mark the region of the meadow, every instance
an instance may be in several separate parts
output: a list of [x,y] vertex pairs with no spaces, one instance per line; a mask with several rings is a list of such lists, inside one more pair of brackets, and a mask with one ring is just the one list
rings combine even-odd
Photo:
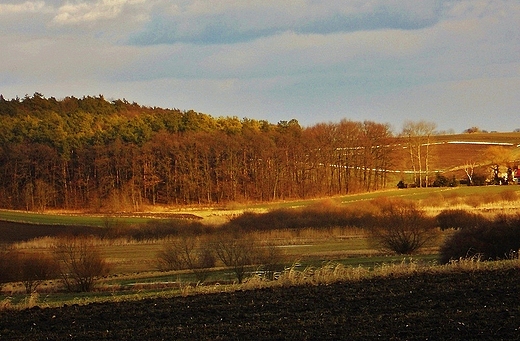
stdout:
[[[311,208],[329,215],[336,211],[355,212],[371,211],[373,203],[390,198],[398,198],[417,203],[428,216],[434,216],[445,209],[461,209],[489,216],[500,214],[514,214],[519,206],[518,194],[520,186],[503,186],[436,188],[415,188],[400,190],[390,190],[336,197],[323,200],[311,200],[273,203],[260,205],[211,208],[192,208],[176,211],[155,209],[151,212],[139,216],[129,215],[108,216],[73,214],[65,212],[45,214],[38,214],[15,211],[2,211],[0,229],[16,230],[23,239],[11,241],[10,247],[24,253],[39,254],[51,253],[57,240],[64,233],[72,231],[77,235],[88,235],[94,247],[109,264],[109,272],[97,281],[93,293],[65,293],[58,280],[45,281],[38,288],[38,292],[32,296],[26,296],[22,283],[8,283],[3,286],[1,299],[6,307],[25,307],[33,296],[32,305],[52,306],[65,304],[120,300],[158,295],[165,293],[179,295],[184,293],[211,291],[216,284],[219,290],[226,286],[232,287],[238,285],[232,270],[218,260],[208,272],[203,284],[190,269],[181,270],[161,269],[158,263],[158,254],[165,246],[182,237],[176,229],[174,234],[158,238],[135,239],[124,233],[120,235],[111,235],[107,232],[114,230],[120,231],[150,229],[156,230],[167,225],[173,215],[191,218],[182,220],[176,219],[180,229],[184,223],[195,225],[199,235],[213,234],[224,226],[222,222],[229,222],[245,214],[259,214],[252,217],[254,222],[250,229],[242,229],[240,233],[254,239],[261,248],[275,247],[277,251],[277,273],[287,275],[290,268],[295,274],[327,268],[338,267],[333,272],[339,277],[340,267],[348,269],[365,269],[374,274],[390,267],[403,268],[403,261],[407,268],[420,266],[426,269],[437,266],[440,245],[453,231],[439,231],[438,236],[412,255],[402,256],[376,247],[364,229],[347,225],[329,226],[311,226],[312,222],[297,228],[283,226],[277,227],[277,221],[266,221],[273,228],[263,229],[261,216],[267,212],[284,212]],[[255,279],[262,271],[259,265],[251,264],[246,267],[249,279],[240,285],[260,285]]]

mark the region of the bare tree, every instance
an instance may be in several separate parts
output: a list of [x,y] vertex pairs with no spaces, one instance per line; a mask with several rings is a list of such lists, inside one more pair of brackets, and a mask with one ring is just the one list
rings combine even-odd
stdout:
[[270,243],[264,246],[258,248],[257,257],[256,261],[259,265],[265,279],[271,280],[275,279],[275,273],[283,268],[282,262],[283,258],[283,254],[280,250],[280,248],[275,245]]
[[[436,124],[432,122],[421,121],[417,122],[408,121],[403,125],[402,136],[407,137],[407,146],[409,153],[414,176],[414,182],[418,183],[419,187],[423,187],[423,164],[424,166],[424,184],[427,188],[429,182],[430,149],[430,138],[434,133],[436,126]],[[422,152],[424,148],[425,152],[423,156]]]
[[58,241],[55,250],[55,255],[60,264],[60,273],[63,280],[69,291],[77,291],[86,292],[92,290],[96,281],[99,277],[107,274],[109,270],[109,266],[90,240],[86,238],[65,238]]
[[210,273],[209,269],[215,266],[216,260],[206,238],[188,235],[167,243],[157,255],[159,269],[164,270],[175,270],[190,269],[196,277],[199,282],[204,282],[208,277]]
[[419,210],[414,202],[401,200],[389,199],[380,199],[376,204],[379,208],[380,212],[375,220],[375,224],[370,231],[372,242],[382,249],[391,251],[400,254],[412,254],[429,242],[436,238],[438,234],[434,221],[430,218],[426,217],[423,211]]
[[477,165],[474,161],[467,161],[464,166],[464,170],[467,176],[468,180],[468,185],[473,185],[473,182],[474,170]]
[[239,283],[243,282],[246,272],[247,266],[253,264],[255,257],[255,240],[249,236],[242,236],[244,237],[228,234],[219,234],[214,243],[214,249],[217,256],[226,266],[231,267],[235,274]]

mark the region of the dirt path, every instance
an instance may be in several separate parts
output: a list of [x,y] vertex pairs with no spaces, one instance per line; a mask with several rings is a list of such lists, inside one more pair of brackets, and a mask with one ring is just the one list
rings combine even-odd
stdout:
[[389,279],[375,279],[354,283],[341,283],[332,285],[283,288],[161,299],[47,309],[34,309],[0,313],[0,340],[222,340],[511,340],[520,338],[520,269],[439,275],[425,274],[407,278]]

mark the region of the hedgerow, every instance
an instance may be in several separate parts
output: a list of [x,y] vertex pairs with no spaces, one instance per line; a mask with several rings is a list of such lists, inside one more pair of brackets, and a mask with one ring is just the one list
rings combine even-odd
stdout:
[[483,260],[493,260],[513,258],[519,257],[517,254],[520,249],[520,215],[511,216],[499,215],[494,219],[476,226],[460,229],[456,231],[449,237],[441,247],[440,252],[440,259],[442,263],[446,263],[450,261],[465,258],[477,257]]

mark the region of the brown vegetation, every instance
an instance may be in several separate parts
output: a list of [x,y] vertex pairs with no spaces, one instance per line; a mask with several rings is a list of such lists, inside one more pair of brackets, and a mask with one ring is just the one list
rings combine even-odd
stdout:
[[459,229],[449,237],[441,247],[440,252],[440,258],[441,262],[446,263],[452,260],[475,257],[484,260],[493,260],[513,258],[517,258],[520,251],[520,215],[498,215],[492,219],[486,219],[480,215],[477,219],[473,218],[474,224],[464,225],[460,223]]
[[58,274],[58,264],[52,257],[46,254],[38,253],[27,253],[11,249],[0,251],[0,288],[2,283],[13,282],[21,282],[25,289],[26,294],[30,294],[36,291],[38,287],[43,282],[47,280],[56,278]]
[[370,235],[376,245],[385,250],[391,251],[400,254],[411,254],[417,251],[426,244],[434,240],[438,235],[438,231],[433,219],[426,217],[423,211],[418,208],[415,202],[391,199],[384,199],[376,202],[380,212],[375,218],[374,225],[370,227]]
[[98,251],[94,247],[89,239],[83,238],[64,238],[57,241],[55,251],[56,257],[60,264],[60,275],[69,291],[79,291],[84,292],[92,290],[97,279],[102,276],[107,274],[109,269],[107,264]]
[[[282,269],[293,261],[315,262],[319,260],[337,260],[364,255],[387,255],[393,253],[435,253],[441,245],[435,238],[438,234],[452,235],[451,228],[462,229],[488,223],[493,215],[486,204],[485,218],[473,212],[472,206],[462,205],[466,199],[448,190],[437,192],[439,197],[435,199],[445,207],[464,207],[464,209],[437,211],[433,209],[426,211],[425,203],[432,204],[432,198],[414,202],[401,200],[380,198],[369,201],[361,201],[346,205],[338,200],[329,199],[301,208],[272,210],[262,214],[249,211],[242,215],[236,216],[221,226],[212,226],[195,221],[179,220],[158,220],[155,224],[151,222],[141,226],[128,227],[120,224],[108,224],[98,237],[89,237],[89,248],[97,252],[103,251],[103,258],[111,254],[107,263],[125,271],[134,271],[130,262],[139,261],[138,271],[171,270],[192,274],[196,282],[203,283],[216,271],[215,267],[224,267],[233,272],[237,282],[244,282],[250,275],[257,274],[271,280],[278,278]],[[39,254],[58,242],[51,237],[41,241],[15,245],[19,252]],[[504,190],[492,195],[469,195],[472,201],[483,203],[498,200],[500,206],[505,205],[505,200],[515,200],[515,193]],[[61,281],[57,281],[53,288],[45,286],[45,291],[82,290],[80,282],[69,277]],[[129,252],[150,252],[149,256],[128,254],[132,261],[126,259],[124,247],[128,245]],[[105,269],[91,278],[94,282],[107,273]],[[465,249],[462,254],[452,258],[474,255]],[[61,257],[62,273],[72,273],[65,270],[65,263]],[[98,290],[115,290],[111,288],[102,289],[98,286]]]
[[303,129],[296,120],[284,121],[274,124],[265,121],[231,118],[216,118],[201,113],[147,108],[121,101],[108,102],[103,97],[67,98],[61,101],[43,98],[39,93],[21,100],[0,101],[0,115],[4,124],[0,127],[1,148],[0,155],[0,207],[41,211],[53,208],[112,212],[141,211],[145,205],[163,204],[167,205],[216,204],[239,202],[259,202],[297,198],[309,198],[386,188],[393,157],[393,140],[389,125],[367,121],[359,122],[343,120],[339,123],[320,124]]
[[188,234],[173,240],[169,240],[157,255],[158,269],[165,271],[190,269],[195,275],[198,282],[204,282],[209,275],[211,268],[215,267],[216,261],[215,257],[210,246],[210,241],[208,237],[199,237]]

